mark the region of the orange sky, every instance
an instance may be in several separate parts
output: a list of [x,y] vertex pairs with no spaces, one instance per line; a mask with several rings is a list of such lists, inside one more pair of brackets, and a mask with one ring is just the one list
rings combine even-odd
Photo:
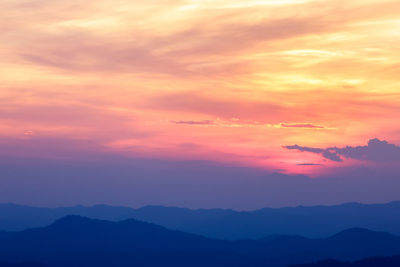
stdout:
[[[121,0],[1,0],[0,6],[0,137],[4,140],[27,139],[62,139],[86,141],[96,144],[97,149],[136,156],[193,159],[205,159],[261,166],[297,173],[315,173],[335,164],[355,164],[354,162],[332,163],[315,154],[290,151],[281,147],[296,144],[313,147],[364,145],[371,138],[376,137],[400,144],[400,17],[399,1],[365,0],[253,0],[151,0],[143,1]],[[317,163],[325,166],[297,166],[303,163]]]

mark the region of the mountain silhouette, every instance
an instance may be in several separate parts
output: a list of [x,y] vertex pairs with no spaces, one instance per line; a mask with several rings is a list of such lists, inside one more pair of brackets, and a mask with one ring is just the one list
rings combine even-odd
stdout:
[[46,265],[40,264],[41,263],[31,262],[13,263],[4,262],[0,262],[0,267],[46,267]]
[[353,260],[376,256],[390,256],[400,254],[400,237],[385,233],[356,228],[347,230],[325,239],[310,239],[299,236],[275,235],[256,240],[242,240],[234,241],[211,239],[201,236],[168,229],[160,226],[131,219],[118,222],[86,218],[81,216],[72,215],[61,218],[47,227],[31,229],[18,232],[10,232],[0,237],[0,262],[14,263],[23,262],[38,262],[48,266],[271,266],[282,267],[291,264],[313,262],[330,258],[344,261]]
[[301,206],[288,208],[269,208],[253,211],[238,211],[222,209],[200,209],[196,210],[172,207],[148,206],[137,209],[99,205],[88,207],[80,206],[57,208],[39,208],[9,204],[0,204],[0,230],[18,231],[34,227],[43,227],[64,216],[72,214],[97,219],[116,221],[132,218],[164,226],[168,228],[201,235],[212,238],[235,240],[236,239],[256,239],[275,234],[298,235],[314,238],[326,237],[334,234],[344,229],[358,227],[400,235],[400,202],[392,202],[385,204],[367,204],[350,203],[334,206],[323,206],[305,207]]
[[364,259],[358,261],[350,262],[342,262],[335,260],[326,260],[314,263],[308,264],[299,264],[288,266],[291,267],[399,267],[400,265],[400,256],[394,256],[390,257],[376,257]]

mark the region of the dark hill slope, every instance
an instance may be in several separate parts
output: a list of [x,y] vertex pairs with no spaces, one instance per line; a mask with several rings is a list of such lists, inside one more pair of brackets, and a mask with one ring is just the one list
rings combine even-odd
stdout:
[[335,258],[339,260],[354,260],[374,256],[387,256],[400,254],[400,238],[386,233],[375,232],[357,228],[344,231],[327,239],[309,239],[298,236],[271,236],[257,240],[226,241],[206,238],[198,235],[169,230],[160,226],[131,219],[118,222],[91,219],[78,216],[67,216],[46,227],[27,230],[21,232],[9,233],[0,236],[0,262],[39,262],[49,266],[272,266],[287,266],[288,264],[312,262],[329,258]]

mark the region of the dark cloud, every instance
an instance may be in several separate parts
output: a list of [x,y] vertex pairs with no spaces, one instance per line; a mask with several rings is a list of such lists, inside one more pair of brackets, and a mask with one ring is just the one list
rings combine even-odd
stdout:
[[306,147],[300,146],[296,144],[297,145],[288,146],[284,146],[284,148],[291,150],[298,150],[302,152],[308,152],[317,153],[321,153],[325,150],[324,149],[318,148]]
[[378,162],[384,162],[400,160],[400,146],[396,146],[395,144],[391,144],[386,141],[382,141],[376,138],[369,141],[367,146],[360,146],[354,147],[348,146],[344,148],[335,148],[335,152],[347,158],[351,158],[361,160],[366,160]]
[[370,140],[366,146],[355,146],[357,147],[347,146],[343,148],[333,147],[324,149],[320,148],[304,147],[296,145],[290,146],[284,146],[284,148],[292,150],[296,150],[304,152],[308,152],[320,154],[325,158],[334,161],[339,162],[343,161],[343,158],[362,160],[366,161],[381,162],[400,161],[400,146],[396,146],[395,144],[391,144],[386,141],[380,140],[376,138]]
[[335,149],[325,149],[322,153],[323,157],[330,160],[338,162],[342,162],[344,160],[336,153]]

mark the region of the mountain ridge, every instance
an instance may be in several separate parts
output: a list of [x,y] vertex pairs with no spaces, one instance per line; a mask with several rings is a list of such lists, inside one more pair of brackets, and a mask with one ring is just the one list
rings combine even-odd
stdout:
[[[255,240],[239,240],[235,241],[212,239],[199,235],[173,230],[157,225],[132,219],[124,220],[117,222],[88,218],[76,215],[70,215],[59,219],[46,227],[29,229],[19,232],[12,232],[0,237],[0,262],[12,262],[16,260],[26,262],[39,262],[49,266],[130,266],[134,265],[145,266],[204,266],[263,266],[282,267],[290,264],[311,262],[331,258],[342,260],[356,260],[373,256],[388,256],[400,254],[400,236],[358,228],[349,229],[338,234],[340,239],[332,237],[321,239],[313,239],[297,236],[271,236]],[[376,246],[381,240],[390,241],[384,246]]]
[[87,207],[79,205],[70,207],[50,208],[41,208],[12,204],[0,204],[0,230],[17,231],[34,227],[41,227],[47,225],[61,217],[71,214],[80,215],[91,218],[115,221],[132,218],[160,225],[169,228],[197,234],[213,238],[234,240],[239,239],[255,239],[274,234],[287,235],[298,235],[315,238],[326,237],[345,229],[356,227],[368,228],[372,230],[389,232],[395,234],[400,234],[400,200],[387,203],[377,204],[345,203],[340,205],[328,206],[302,206],[278,208],[267,208],[251,211],[238,211],[227,209],[190,209],[175,207],[147,206],[136,209],[119,206],[110,206],[102,204]]

